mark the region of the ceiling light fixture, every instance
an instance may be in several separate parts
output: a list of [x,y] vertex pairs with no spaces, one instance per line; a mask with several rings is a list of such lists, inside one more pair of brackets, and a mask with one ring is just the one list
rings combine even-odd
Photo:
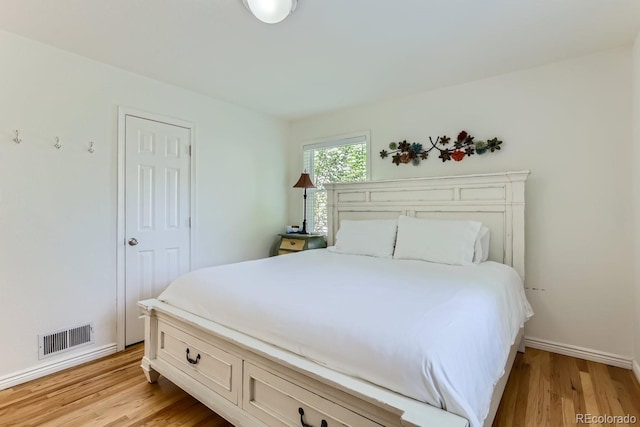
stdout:
[[270,24],[278,23],[282,21],[297,8],[297,0],[242,0],[246,8],[250,10],[255,17],[261,21]]

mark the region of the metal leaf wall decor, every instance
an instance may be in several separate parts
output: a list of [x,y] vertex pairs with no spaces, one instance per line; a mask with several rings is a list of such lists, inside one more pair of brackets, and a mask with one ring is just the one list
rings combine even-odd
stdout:
[[421,160],[426,160],[433,150],[437,150],[438,157],[444,162],[453,160],[458,162],[475,154],[482,155],[488,152],[492,153],[501,149],[502,141],[496,138],[490,139],[486,141],[478,140],[465,131],[461,131],[453,143],[449,137],[445,135],[436,137],[435,141],[429,136],[430,147],[424,148],[423,144],[414,142],[410,143],[405,140],[400,142],[391,142],[389,145],[389,151],[382,149],[379,156],[384,159],[391,156],[392,162],[397,165],[411,163],[416,166],[420,164]]

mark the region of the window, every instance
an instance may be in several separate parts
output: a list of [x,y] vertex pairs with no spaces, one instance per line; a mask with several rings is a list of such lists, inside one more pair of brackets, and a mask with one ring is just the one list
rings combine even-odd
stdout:
[[303,169],[308,172],[316,188],[308,189],[307,210],[307,227],[309,231],[319,233],[326,233],[328,229],[327,204],[327,194],[323,184],[331,182],[345,182],[364,181],[368,179],[368,133],[363,132],[356,135],[339,138],[303,146]]

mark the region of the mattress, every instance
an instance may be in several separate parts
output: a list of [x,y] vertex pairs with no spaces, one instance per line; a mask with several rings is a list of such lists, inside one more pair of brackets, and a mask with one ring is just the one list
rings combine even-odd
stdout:
[[421,261],[399,260],[340,254],[321,249],[283,256],[197,270],[178,278],[157,298],[161,301],[310,359],[319,364],[459,415],[469,420],[472,427],[480,427],[487,415],[494,386],[503,374],[509,351],[520,329],[533,312],[526,298],[520,276],[510,267],[492,261],[472,266],[452,266]]

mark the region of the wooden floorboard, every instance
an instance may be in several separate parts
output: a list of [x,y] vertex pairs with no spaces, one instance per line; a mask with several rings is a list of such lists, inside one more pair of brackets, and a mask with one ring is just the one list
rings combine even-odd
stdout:
[[123,352],[8,389],[0,392],[0,426],[39,426],[48,427],[71,426],[194,426],[231,427],[231,425],[166,379],[160,378],[157,384],[148,384],[139,365],[143,354],[143,345],[132,346]]
[[[0,391],[0,426],[43,426],[47,427],[70,426],[191,426],[234,427],[163,377],[155,384],[148,384],[139,365],[144,350],[141,344],[132,347],[123,352],[8,389]],[[631,371],[533,349],[527,349],[526,354],[517,354],[493,427],[560,426],[578,426],[575,414],[588,413],[595,415],[634,415],[638,420],[636,425],[640,426],[640,386]]]
[[603,425],[625,426],[628,424],[589,424],[577,422],[576,414],[583,414],[619,416],[630,415],[636,417],[636,425],[640,426],[640,386],[630,370],[610,366],[534,349],[527,348],[525,354],[518,354],[493,425],[495,427],[538,426],[578,426],[583,425],[593,427]]

